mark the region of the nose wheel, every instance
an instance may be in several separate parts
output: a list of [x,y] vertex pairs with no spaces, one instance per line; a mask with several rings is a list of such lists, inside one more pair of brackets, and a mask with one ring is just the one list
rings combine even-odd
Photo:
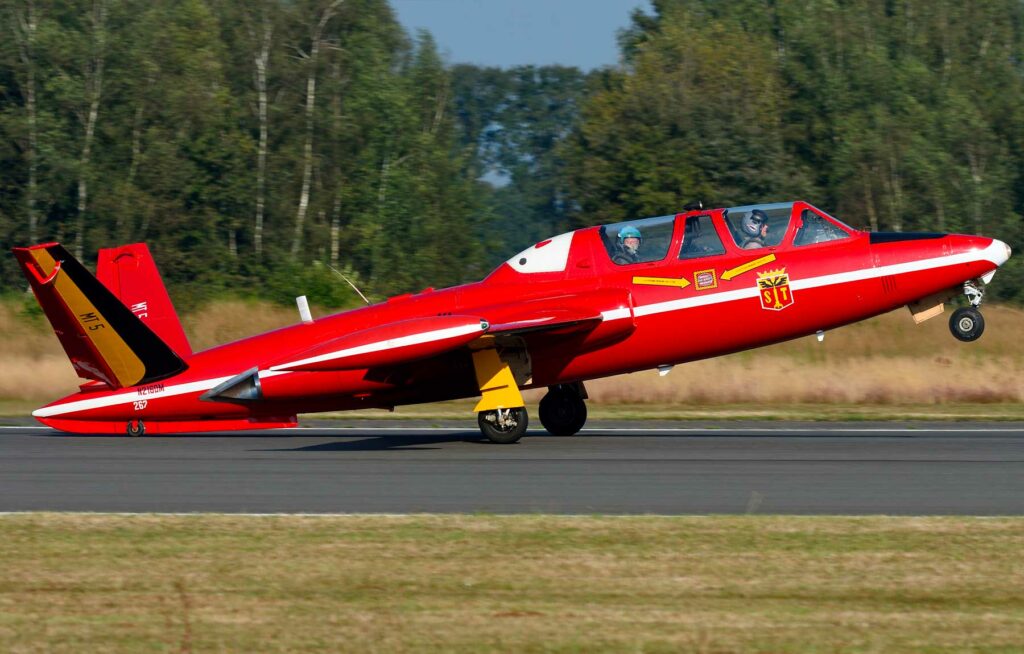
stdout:
[[954,337],[963,342],[971,342],[976,340],[983,334],[985,327],[984,319],[979,309],[984,295],[984,288],[972,279],[964,283],[964,293],[971,306],[957,309],[953,313],[949,322],[950,330]]
[[482,434],[490,441],[497,444],[509,444],[516,443],[525,434],[528,424],[528,414],[524,407],[517,408],[497,409],[478,413],[478,424]]
[[583,398],[578,390],[574,386],[564,385],[552,386],[539,404],[539,415],[541,423],[550,434],[558,436],[571,436],[578,432],[584,425],[587,419],[587,409]]
[[976,340],[981,336],[984,331],[985,325],[984,319],[979,310],[973,307],[963,307],[953,312],[949,322],[950,330],[954,337],[963,342],[971,342]]

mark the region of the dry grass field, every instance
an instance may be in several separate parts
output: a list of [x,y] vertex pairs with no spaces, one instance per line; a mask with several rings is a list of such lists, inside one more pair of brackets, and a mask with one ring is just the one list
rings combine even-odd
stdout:
[[338,516],[334,517],[138,516],[34,514],[0,516],[0,650],[8,652],[403,651],[614,652],[1019,652],[1024,650],[1024,519],[932,518],[631,517],[627,518],[528,516]]
[[[977,342],[965,345],[952,338],[946,326],[948,314],[915,326],[905,309],[828,333],[821,344],[811,337],[756,350],[680,366],[663,379],[653,371],[588,382],[593,409],[628,407],[641,413],[666,409],[709,410],[740,416],[776,415],[782,407],[792,407],[799,415],[825,413],[827,407],[846,407],[838,413],[845,415],[859,407],[873,407],[882,412],[900,415],[902,406],[922,412],[952,406],[969,406],[970,417],[979,417],[978,405],[985,405],[982,414],[1019,416],[1024,402],[1024,355],[1020,346],[1024,327],[1024,311],[1010,307],[986,306],[987,333]],[[0,302],[0,329],[5,335],[0,347],[0,409],[41,403],[76,389],[77,381],[48,325],[41,317],[27,318],[16,301]],[[182,318],[195,350],[296,322],[294,309],[243,301],[218,301]]]

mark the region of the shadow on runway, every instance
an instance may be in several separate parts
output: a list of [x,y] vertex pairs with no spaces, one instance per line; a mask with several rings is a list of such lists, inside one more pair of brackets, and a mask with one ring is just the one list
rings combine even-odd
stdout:
[[[258,431],[214,432],[147,434],[135,437],[129,436],[124,433],[109,433],[105,434],[93,433],[74,433],[52,430],[37,434],[46,438],[76,439],[118,439],[128,441],[149,441],[161,439],[203,439],[218,438],[241,439],[248,438],[265,439],[302,436],[307,434],[268,431],[264,430]],[[16,436],[19,432],[13,432]]]
[[[462,442],[468,443],[492,445],[477,432],[465,432],[461,433],[419,435],[381,435],[365,436],[355,433],[350,437],[358,439],[323,443],[293,448],[276,448],[256,451],[279,452],[342,452],[346,451],[431,450],[442,449],[433,445]],[[308,434],[308,436],[317,436],[317,434]]]

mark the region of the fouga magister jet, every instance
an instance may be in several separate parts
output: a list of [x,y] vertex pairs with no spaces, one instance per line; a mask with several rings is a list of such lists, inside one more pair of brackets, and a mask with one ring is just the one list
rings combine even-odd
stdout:
[[430,289],[314,320],[301,305],[298,324],[193,353],[145,244],[100,250],[96,278],[59,244],[51,243],[13,250],[82,383],[80,391],[32,412],[44,425],[74,433],[161,434],[296,426],[299,413],[379,408],[479,396],[475,409],[483,436],[495,443],[516,443],[526,430],[528,418],[521,389],[548,387],[538,407],[541,424],[553,435],[574,435],[587,421],[585,380],[649,369],[665,373],[674,365],[814,334],[908,305],[917,322],[941,314],[945,302],[964,294],[968,305],[953,312],[949,327],[956,338],[969,342],[979,337],[985,325],[979,310],[985,286],[1011,254],[1006,243],[986,237],[929,233],[864,233],[853,228],[801,201],[708,210],[690,205],[683,213],[579,229],[540,242],[507,260],[481,282],[440,290]]

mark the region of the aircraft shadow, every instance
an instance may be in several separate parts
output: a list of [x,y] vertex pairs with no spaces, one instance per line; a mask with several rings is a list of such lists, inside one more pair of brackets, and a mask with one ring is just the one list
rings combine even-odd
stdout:
[[457,433],[422,435],[377,435],[361,437],[358,433],[351,436],[360,440],[337,441],[291,448],[277,448],[255,451],[286,452],[342,452],[346,451],[429,450],[441,449],[433,445],[462,442],[480,444],[489,444],[479,433],[466,431],[462,433]]
[[255,439],[267,439],[299,436],[297,434],[268,431],[211,432],[180,433],[160,434],[148,434],[136,437],[130,437],[123,433],[90,433],[86,434],[62,432],[55,430],[39,433],[39,436],[50,438],[75,439],[106,439],[137,440],[144,441],[160,439],[202,439],[219,438],[242,439],[248,438]]

